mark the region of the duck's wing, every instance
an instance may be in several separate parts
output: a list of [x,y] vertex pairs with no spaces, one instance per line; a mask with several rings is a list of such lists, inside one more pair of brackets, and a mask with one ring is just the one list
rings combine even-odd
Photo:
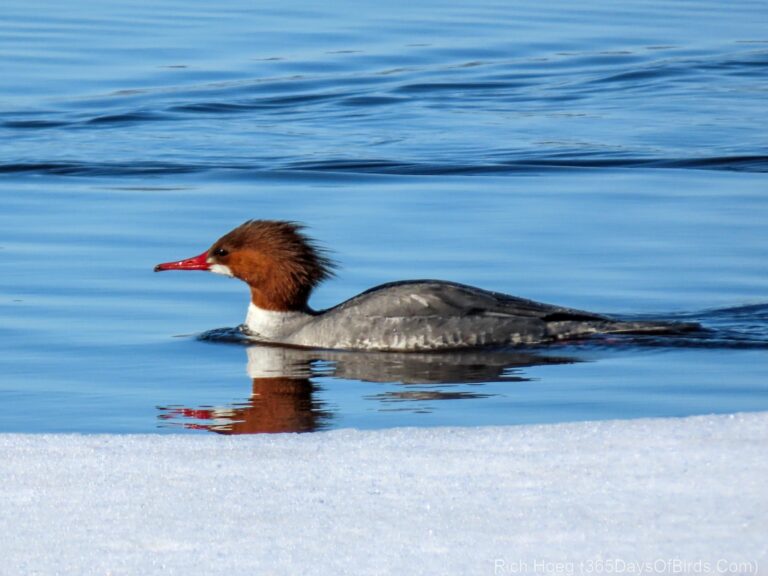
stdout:
[[692,327],[669,323],[625,322],[589,312],[547,304],[450,282],[426,280],[391,283],[376,287],[320,314],[318,321],[311,325],[312,334],[301,334],[305,341],[322,340],[334,348],[393,350],[433,350],[515,344],[535,344],[582,337],[600,333],[641,333],[668,334]]
[[477,316],[529,319],[539,319],[545,322],[572,321],[608,321],[607,317],[584,311],[551,305],[457,283],[433,280],[416,280],[390,283],[375,287],[347,301],[328,311],[357,316],[397,318],[435,317],[446,318]]

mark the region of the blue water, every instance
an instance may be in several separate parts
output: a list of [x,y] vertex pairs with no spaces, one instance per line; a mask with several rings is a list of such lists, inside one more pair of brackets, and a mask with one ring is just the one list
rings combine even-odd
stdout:
[[[480,2],[258,2],[103,2],[80,0],[67,4],[5,0],[0,28],[0,431],[153,432],[212,430],[226,433],[359,427],[506,424],[768,410],[768,9],[764,2]],[[224,232],[250,217],[301,220],[343,265],[337,278],[318,289],[312,305],[325,308],[381,282],[418,277],[442,278],[597,312],[698,320],[712,331],[703,339],[602,341],[477,355],[417,356],[285,352],[200,338],[208,330],[239,325],[245,314],[248,290],[237,282],[205,274],[152,274],[153,264],[198,254]]]

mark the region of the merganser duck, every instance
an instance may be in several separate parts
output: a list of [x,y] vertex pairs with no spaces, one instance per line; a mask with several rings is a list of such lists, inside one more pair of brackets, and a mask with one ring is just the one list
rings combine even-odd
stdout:
[[372,288],[332,308],[318,312],[309,307],[308,301],[312,291],[318,284],[332,276],[336,264],[303,233],[302,224],[284,221],[250,220],[218,239],[206,252],[192,258],[157,265],[154,271],[177,270],[202,270],[237,278],[250,285],[251,300],[242,332],[253,341],[310,348],[393,351],[418,351],[544,343],[581,338],[596,334],[669,334],[699,328],[696,324],[622,321],[598,314],[538,302],[448,281],[418,280],[393,282]]

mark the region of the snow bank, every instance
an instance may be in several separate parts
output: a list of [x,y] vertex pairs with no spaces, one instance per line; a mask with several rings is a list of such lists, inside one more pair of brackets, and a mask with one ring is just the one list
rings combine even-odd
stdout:
[[0,435],[0,573],[9,575],[286,574],[599,574],[604,573],[749,574],[768,571],[768,413],[726,416],[470,429],[400,429],[364,432],[348,430],[302,435],[267,435],[246,437],[152,436]]

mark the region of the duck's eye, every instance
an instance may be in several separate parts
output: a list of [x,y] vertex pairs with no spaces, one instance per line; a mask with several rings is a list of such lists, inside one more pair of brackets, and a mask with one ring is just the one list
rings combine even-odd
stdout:
[[229,255],[229,251],[224,248],[221,248],[221,247],[214,250],[213,255],[219,257],[225,257]]

